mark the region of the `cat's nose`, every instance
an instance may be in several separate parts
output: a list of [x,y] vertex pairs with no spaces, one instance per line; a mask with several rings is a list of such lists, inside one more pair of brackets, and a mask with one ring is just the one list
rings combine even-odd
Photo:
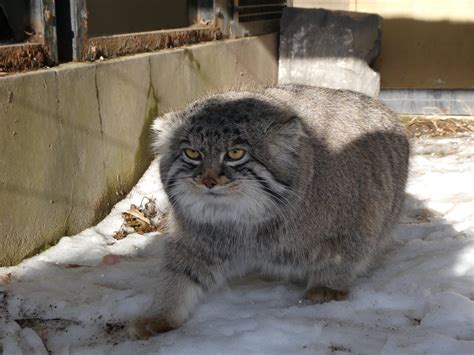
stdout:
[[202,180],[202,184],[203,184],[208,188],[210,189],[217,185],[219,183],[212,177],[203,177]]

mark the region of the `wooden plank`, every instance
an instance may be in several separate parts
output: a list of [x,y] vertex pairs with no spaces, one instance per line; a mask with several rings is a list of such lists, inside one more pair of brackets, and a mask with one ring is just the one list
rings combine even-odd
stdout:
[[167,48],[171,48],[203,42],[223,39],[222,31],[216,26],[198,26],[180,29],[155,31],[108,36],[88,38],[80,56],[81,60],[95,60],[101,57],[110,58],[145,52],[149,52]]
[[33,44],[30,43],[26,44],[19,44],[3,46],[0,46],[0,72],[11,72],[22,71],[41,68],[41,67],[54,65],[50,57],[50,54],[45,46],[39,43],[35,43]]

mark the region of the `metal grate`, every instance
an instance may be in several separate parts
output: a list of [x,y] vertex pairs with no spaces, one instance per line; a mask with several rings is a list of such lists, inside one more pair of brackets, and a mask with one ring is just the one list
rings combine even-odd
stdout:
[[234,38],[257,35],[279,31],[279,23],[283,10],[287,5],[287,0],[216,0],[216,16],[218,20],[222,31],[230,37]]
[[260,5],[239,6],[237,10],[239,14],[239,22],[249,22],[254,21],[267,20],[280,19],[281,15],[281,12],[284,7],[282,4],[278,5],[272,4],[262,6]]
[[236,10],[238,14],[238,19],[240,23],[267,20],[279,20],[282,14],[282,10],[286,5],[286,1],[264,0],[241,0],[237,2]]

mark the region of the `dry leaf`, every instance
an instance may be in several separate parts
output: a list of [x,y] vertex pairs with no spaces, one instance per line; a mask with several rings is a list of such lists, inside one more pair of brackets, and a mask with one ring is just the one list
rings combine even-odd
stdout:
[[150,219],[146,217],[145,216],[136,206],[132,205],[132,207],[127,211],[122,214],[127,214],[139,219],[148,224],[150,224]]
[[[114,239],[119,240],[124,238],[131,233],[137,233],[141,234],[159,231],[163,231],[167,225],[166,220],[166,213],[160,211],[157,207],[154,199],[144,197],[141,202],[140,207],[132,204],[128,210],[122,213],[122,217],[124,221],[120,229],[114,233]],[[161,212],[161,218],[156,218]],[[144,203],[147,199],[148,202]]]
[[128,233],[122,229],[118,230],[120,231],[115,232],[114,237],[114,239],[119,240],[123,239],[124,238],[128,235]]

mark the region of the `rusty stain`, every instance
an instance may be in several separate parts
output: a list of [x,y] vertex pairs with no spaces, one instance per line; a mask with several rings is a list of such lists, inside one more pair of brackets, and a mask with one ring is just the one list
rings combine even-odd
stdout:
[[46,22],[50,22],[53,18],[52,12],[49,10],[45,10],[44,13],[44,19]]
[[86,45],[83,49],[81,59],[93,61],[101,57],[110,58],[139,53],[146,52],[175,47],[222,39],[223,35],[219,28],[215,26],[197,26],[175,30],[165,30],[127,34],[89,38]]
[[49,52],[46,46],[39,44],[22,44],[0,47],[0,72],[7,72],[22,71],[36,69],[46,66],[51,65],[49,58]]

